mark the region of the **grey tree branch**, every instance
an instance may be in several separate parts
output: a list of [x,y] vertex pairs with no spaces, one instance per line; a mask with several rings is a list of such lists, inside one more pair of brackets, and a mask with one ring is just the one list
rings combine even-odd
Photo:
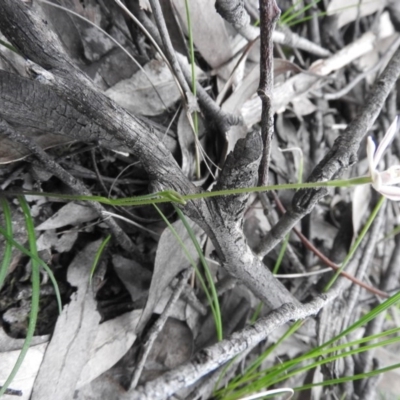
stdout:
[[272,312],[267,316],[259,320],[253,325],[249,325],[242,330],[233,334],[230,338],[224,340],[197,353],[190,362],[175,369],[148,383],[134,391],[129,391],[121,397],[121,400],[157,400],[166,399],[181,389],[189,386],[204,376],[221,366],[240,353],[255,346],[261,341],[265,339],[272,331],[288,322],[306,318],[317,313],[321,308],[334,299],[337,295],[336,289],[323,296],[318,297],[309,303],[297,308],[291,304],[286,304]]
[[[332,148],[315,168],[307,180],[310,182],[329,180],[339,177],[345,169],[356,162],[358,149],[362,140],[374,123],[387,97],[392,89],[400,74],[400,49],[398,49],[378,80],[366,101],[365,105],[358,115],[341,134],[336,140]],[[301,190],[296,193],[292,202],[292,207],[271,230],[256,251],[261,256],[266,254],[277,245],[294,226],[297,222],[311,211],[320,199],[326,195],[327,191],[324,189],[313,189],[309,190]]]

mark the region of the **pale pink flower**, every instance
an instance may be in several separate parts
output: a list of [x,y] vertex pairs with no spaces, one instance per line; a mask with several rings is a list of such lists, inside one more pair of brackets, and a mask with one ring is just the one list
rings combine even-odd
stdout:
[[395,165],[382,172],[378,172],[377,168],[381,160],[386,149],[391,143],[400,125],[400,116],[397,116],[387,131],[377,149],[372,137],[368,137],[367,142],[367,155],[370,173],[372,180],[372,186],[381,194],[391,200],[400,201],[400,187],[394,185],[400,184],[400,165]]

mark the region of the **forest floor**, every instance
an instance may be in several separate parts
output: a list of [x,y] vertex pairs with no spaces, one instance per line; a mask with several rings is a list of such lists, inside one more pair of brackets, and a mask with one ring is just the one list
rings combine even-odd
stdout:
[[[270,7],[260,20],[259,1],[162,0],[161,15],[155,10],[160,1],[72,0],[21,2],[14,10],[9,0],[0,5],[0,191],[0,201],[0,386],[13,374],[4,399],[221,399],[277,398],[282,399],[399,399],[400,387],[399,307],[400,234],[399,182],[400,137],[399,132],[400,0],[277,0],[281,13],[276,21],[265,21],[276,0],[260,1]],[[184,197],[204,191],[334,180],[344,180],[331,189],[281,189],[195,200]],[[170,189],[175,191],[143,199],[147,204],[138,206],[132,198]],[[370,176],[373,184],[354,185],[347,179]],[[347,273],[327,287],[339,266]],[[173,62],[164,39],[169,36],[177,66]],[[18,27],[29,36],[29,46],[19,38]],[[273,130],[272,142],[259,139]],[[274,45],[268,54],[269,32]],[[382,143],[374,155],[373,143]]]

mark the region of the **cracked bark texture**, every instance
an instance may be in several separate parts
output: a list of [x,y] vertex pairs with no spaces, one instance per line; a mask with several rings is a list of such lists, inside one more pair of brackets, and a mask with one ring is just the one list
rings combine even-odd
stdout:
[[[0,4],[0,30],[15,47],[26,57],[35,63],[28,64],[30,72],[36,79],[36,83],[55,93],[64,103],[65,110],[71,111],[78,123],[89,131],[71,126],[67,117],[60,125],[58,133],[66,135],[79,135],[81,141],[99,140],[101,145],[109,145],[117,142],[126,147],[138,157],[155,187],[164,188],[171,188],[183,194],[192,194],[200,191],[183,174],[170,152],[158,139],[151,127],[126,111],[104,95],[83,72],[78,69],[64,51],[57,36],[51,29],[51,22],[46,20],[38,3],[28,3],[18,0],[2,0]],[[247,245],[239,225],[229,218],[223,208],[224,204],[215,199],[191,201],[182,210],[201,226],[212,240],[222,264],[230,274],[241,281],[258,297],[267,305],[273,309],[289,302],[299,305],[287,289],[273,277],[271,273],[253,253]],[[14,99],[15,118],[23,124],[30,125],[23,113],[18,114],[18,106],[23,106],[24,100],[21,94]],[[0,94],[0,113],[7,122],[6,109],[3,90]],[[64,115],[63,110],[54,106],[50,109],[56,114]],[[242,182],[242,186],[247,186],[253,182]],[[24,89],[21,87],[16,89],[22,93]]]

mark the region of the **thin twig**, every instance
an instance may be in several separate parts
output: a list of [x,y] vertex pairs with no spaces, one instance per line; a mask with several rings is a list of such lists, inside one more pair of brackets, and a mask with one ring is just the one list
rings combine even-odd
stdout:
[[191,273],[191,269],[188,269],[179,274],[179,281],[175,288],[173,293],[166,305],[163,312],[151,328],[147,334],[147,338],[143,341],[143,345],[141,349],[141,355],[136,365],[135,371],[130,385],[130,390],[134,390],[136,388],[146,362],[148,356],[153,346],[154,342],[160,333],[164,326],[172,310],[179,298],[182,292]]
[[152,9],[154,18],[157,26],[160,33],[160,36],[164,46],[165,55],[169,62],[171,66],[173,72],[180,84],[184,92],[186,100],[188,101],[188,96],[192,93],[185,78],[183,74],[179,63],[176,56],[169,34],[160,4],[158,0],[150,0],[150,4]]
[[[293,227],[293,231],[300,239],[306,248],[313,252],[319,259],[335,271],[340,270],[340,266],[333,262],[316,248],[296,227]],[[357,285],[383,298],[391,297],[387,293],[371,286],[365,283],[344,271],[340,274],[345,277]],[[277,205],[281,212],[284,213],[287,212],[277,196],[274,192],[274,198]]]
[[258,94],[262,102],[261,127],[261,134],[263,142],[263,152],[259,170],[259,185],[267,185],[268,179],[268,173],[270,158],[271,144],[274,132],[274,124],[272,104],[273,80],[273,43],[272,36],[277,19],[279,18],[280,12],[275,0],[260,0],[260,50],[261,54],[260,67],[260,81],[258,90]]

